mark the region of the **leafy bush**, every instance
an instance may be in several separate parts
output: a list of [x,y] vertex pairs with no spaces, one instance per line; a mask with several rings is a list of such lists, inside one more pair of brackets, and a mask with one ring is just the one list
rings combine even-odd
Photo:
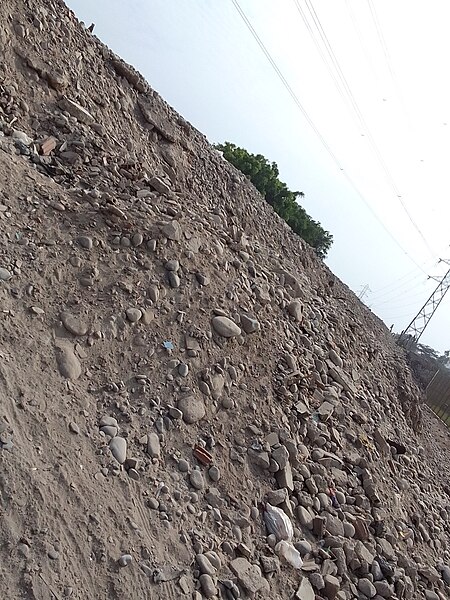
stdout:
[[222,152],[225,159],[246,175],[266,200],[283,219],[287,222],[291,229],[313,247],[319,257],[324,259],[332,243],[333,239],[331,234],[322,228],[320,224],[312,219],[298,203],[297,198],[305,196],[302,192],[292,191],[287,188],[286,184],[280,181],[278,168],[275,162],[270,163],[262,154],[255,155],[229,142],[222,144],[216,144],[216,149]]

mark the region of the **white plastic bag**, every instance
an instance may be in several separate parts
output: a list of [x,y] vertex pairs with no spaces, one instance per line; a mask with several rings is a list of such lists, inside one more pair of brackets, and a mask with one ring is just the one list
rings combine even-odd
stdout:
[[303,562],[300,554],[296,548],[289,542],[282,540],[275,547],[275,553],[286,562],[292,566],[297,569],[301,569]]
[[266,503],[266,507],[264,513],[264,519],[269,533],[274,534],[277,540],[277,541],[284,540],[291,541],[293,537],[293,526],[287,514],[283,510],[268,503]]

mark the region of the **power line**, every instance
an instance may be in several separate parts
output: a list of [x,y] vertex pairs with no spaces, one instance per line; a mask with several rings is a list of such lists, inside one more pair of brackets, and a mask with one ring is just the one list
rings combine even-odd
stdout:
[[349,0],[346,0],[346,5],[355,30],[359,40],[362,49],[371,70],[375,78],[380,82],[380,78],[374,65],[368,50],[364,42],[362,34],[356,18],[351,7]]
[[420,274],[422,278],[421,280],[411,285],[401,285],[381,293],[375,294],[372,298],[371,296],[371,301],[379,303],[382,299],[382,303],[389,302],[401,297],[406,294],[410,295],[412,291],[424,286],[426,279],[425,281],[424,275]]
[[318,129],[294,92],[271,55],[254,28],[248,18],[239,4],[238,0],[231,0],[238,13],[278,77],[296,105],[324,147],[355,192],[384,230],[405,255],[420,269],[422,268],[415,260],[403,247],[394,235],[388,229],[372,208],[351,178],[344,170],[336,156]]
[[418,139],[420,134],[412,119],[404,98],[391,58],[390,54],[377,12],[376,8],[372,0],[367,0],[369,10],[382,50],[384,54],[394,89],[401,107],[403,116],[409,132],[410,143],[418,149],[419,145],[422,149],[423,143],[418,145]]
[[418,262],[406,251],[398,240],[390,231],[365,198],[350,176],[341,168],[342,173],[347,180],[354,191],[383,229],[397,246],[412,263],[426,275],[427,274],[422,268]]
[[309,32],[318,52],[330,75],[334,82],[336,87],[344,101],[345,102],[349,101],[345,97],[340,86],[335,74],[333,70],[326,59],[321,46],[315,36],[312,28],[298,0],[294,0],[295,5],[306,27]]
[[[412,118],[409,110],[407,106],[392,62],[387,43],[382,31],[381,24],[375,6],[371,0],[366,0],[369,10],[381,48],[384,54],[394,89],[398,99],[401,109],[401,114],[404,118],[410,140],[410,144],[418,148],[423,148],[423,143],[419,144],[418,139],[420,134]],[[373,62],[362,38],[359,26],[351,8],[349,0],[346,0],[346,5],[365,56],[369,65],[377,80],[380,81],[380,78],[374,67]],[[420,159],[422,163],[424,159]]]
[[[410,318],[410,316],[411,312],[410,312],[399,315],[391,315],[389,314],[382,319],[385,321],[394,321],[398,323],[399,322],[404,322],[405,319]],[[376,308],[372,309],[376,312]]]
[[426,293],[426,290],[423,290],[419,293],[408,297],[408,299],[416,299],[416,302],[409,303],[405,304],[400,303],[400,305],[394,302],[402,297],[399,296],[394,299],[381,302],[372,301],[370,298],[371,303],[378,308],[384,308],[388,310],[395,310],[397,313],[399,309],[407,308],[413,306],[417,306],[417,302],[419,302],[423,298]]
[[[412,225],[416,230],[430,253],[435,257],[435,253],[427,241],[424,235],[410,213],[405,203],[393,177],[374,139],[356,100],[331,45],[311,0],[305,0],[306,6],[314,24],[325,47],[327,53],[341,83],[341,85],[349,100],[355,114],[359,122],[359,126],[363,129],[368,139],[374,153],[394,193]],[[298,0],[294,0],[295,5],[304,22],[306,18],[299,4]],[[334,77],[333,78],[340,94],[342,95],[342,90]],[[312,29],[308,25],[308,30],[313,37]],[[320,51],[321,56],[324,61],[323,55]],[[314,39],[315,43],[317,47],[317,41]]]
[[[382,306],[386,304],[393,304],[396,300],[400,298],[404,298],[405,294],[408,294],[408,300],[415,298],[423,298],[424,293],[426,293],[426,289],[424,292],[423,288],[419,293],[411,295],[409,293],[410,290],[407,290],[397,295],[382,301],[376,300],[372,298],[370,300],[374,305],[378,306]],[[396,307],[402,308],[407,305],[397,305]]]
[[420,284],[416,284],[412,285],[414,281],[419,278],[423,278],[425,274],[424,272],[419,272],[415,268],[415,275],[400,283],[396,282],[391,283],[384,286],[374,291],[373,299],[379,299],[377,298],[388,296],[393,293],[397,292],[397,290],[402,289],[409,291],[413,289]]
[[381,47],[385,55],[389,71],[391,75],[392,80],[395,84],[396,78],[388,49],[380,24],[375,7],[373,4],[372,0],[367,0],[372,19],[374,23],[378,38],[380,42]]
[[310,126],[316,134],[325,148],[339,168],[341,169],[341,166],[337,158],[316,126],[301,103],[269,52],[239,4],[237,0],[232,0],[233,4],[249,30],[256,41],[279,78],[295,103],[300,110]]
[[[397,278],[393,281],[389,283],[382,286],[374,291],[375,296],[378,296],[379,294],[384,295],[386,289],[391,288],[395,289],[400,288],[407,285],[411,281],[423,276],[423,274],[427,275],[426,271],[422,267],[431,262],[432,258],[422,263],[421,268],[421,273],[417,272],[417,268],[411,270],[402,276]],[[404,283],[398,283],[402,281]],[[387,293],[390,293],[390,289]]]

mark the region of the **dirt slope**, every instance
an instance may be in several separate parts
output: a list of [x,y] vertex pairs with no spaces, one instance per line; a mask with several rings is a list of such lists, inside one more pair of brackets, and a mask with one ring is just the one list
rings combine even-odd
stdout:
[[[0,591],[10,599],[268,598],[273,599],[448,598],[450,577],[448,543],[448,437],[429,413],[422,415],[420,394],[387,330],[287,227],[246,181],[132,69],[83,28],[60,1],[4,0],[0,7],[0,182],[0,559]],[[296,569],[283,559],[282,546],[264,523],[266,501],[281,508],[294,527],[291,547],[303,557],[303,569]]]

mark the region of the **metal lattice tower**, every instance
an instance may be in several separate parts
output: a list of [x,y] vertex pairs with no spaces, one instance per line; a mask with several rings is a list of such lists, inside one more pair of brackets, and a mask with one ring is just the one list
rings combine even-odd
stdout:
[[372,291],[369,286],[369,284],[367,284],[363,286],[358,295],[358,299],[359,299],[362,301],[367,293]]
[[[399,343],[405,342],[408,347],[417,343],[446,294],[450,286],[450,268],[441,279],[435,278],[438,282],[438,285],[415,317],[401,334],[399,339]],[[438,262],[444,262],[450,266],[450,261],[446,260],[441,260]]]

